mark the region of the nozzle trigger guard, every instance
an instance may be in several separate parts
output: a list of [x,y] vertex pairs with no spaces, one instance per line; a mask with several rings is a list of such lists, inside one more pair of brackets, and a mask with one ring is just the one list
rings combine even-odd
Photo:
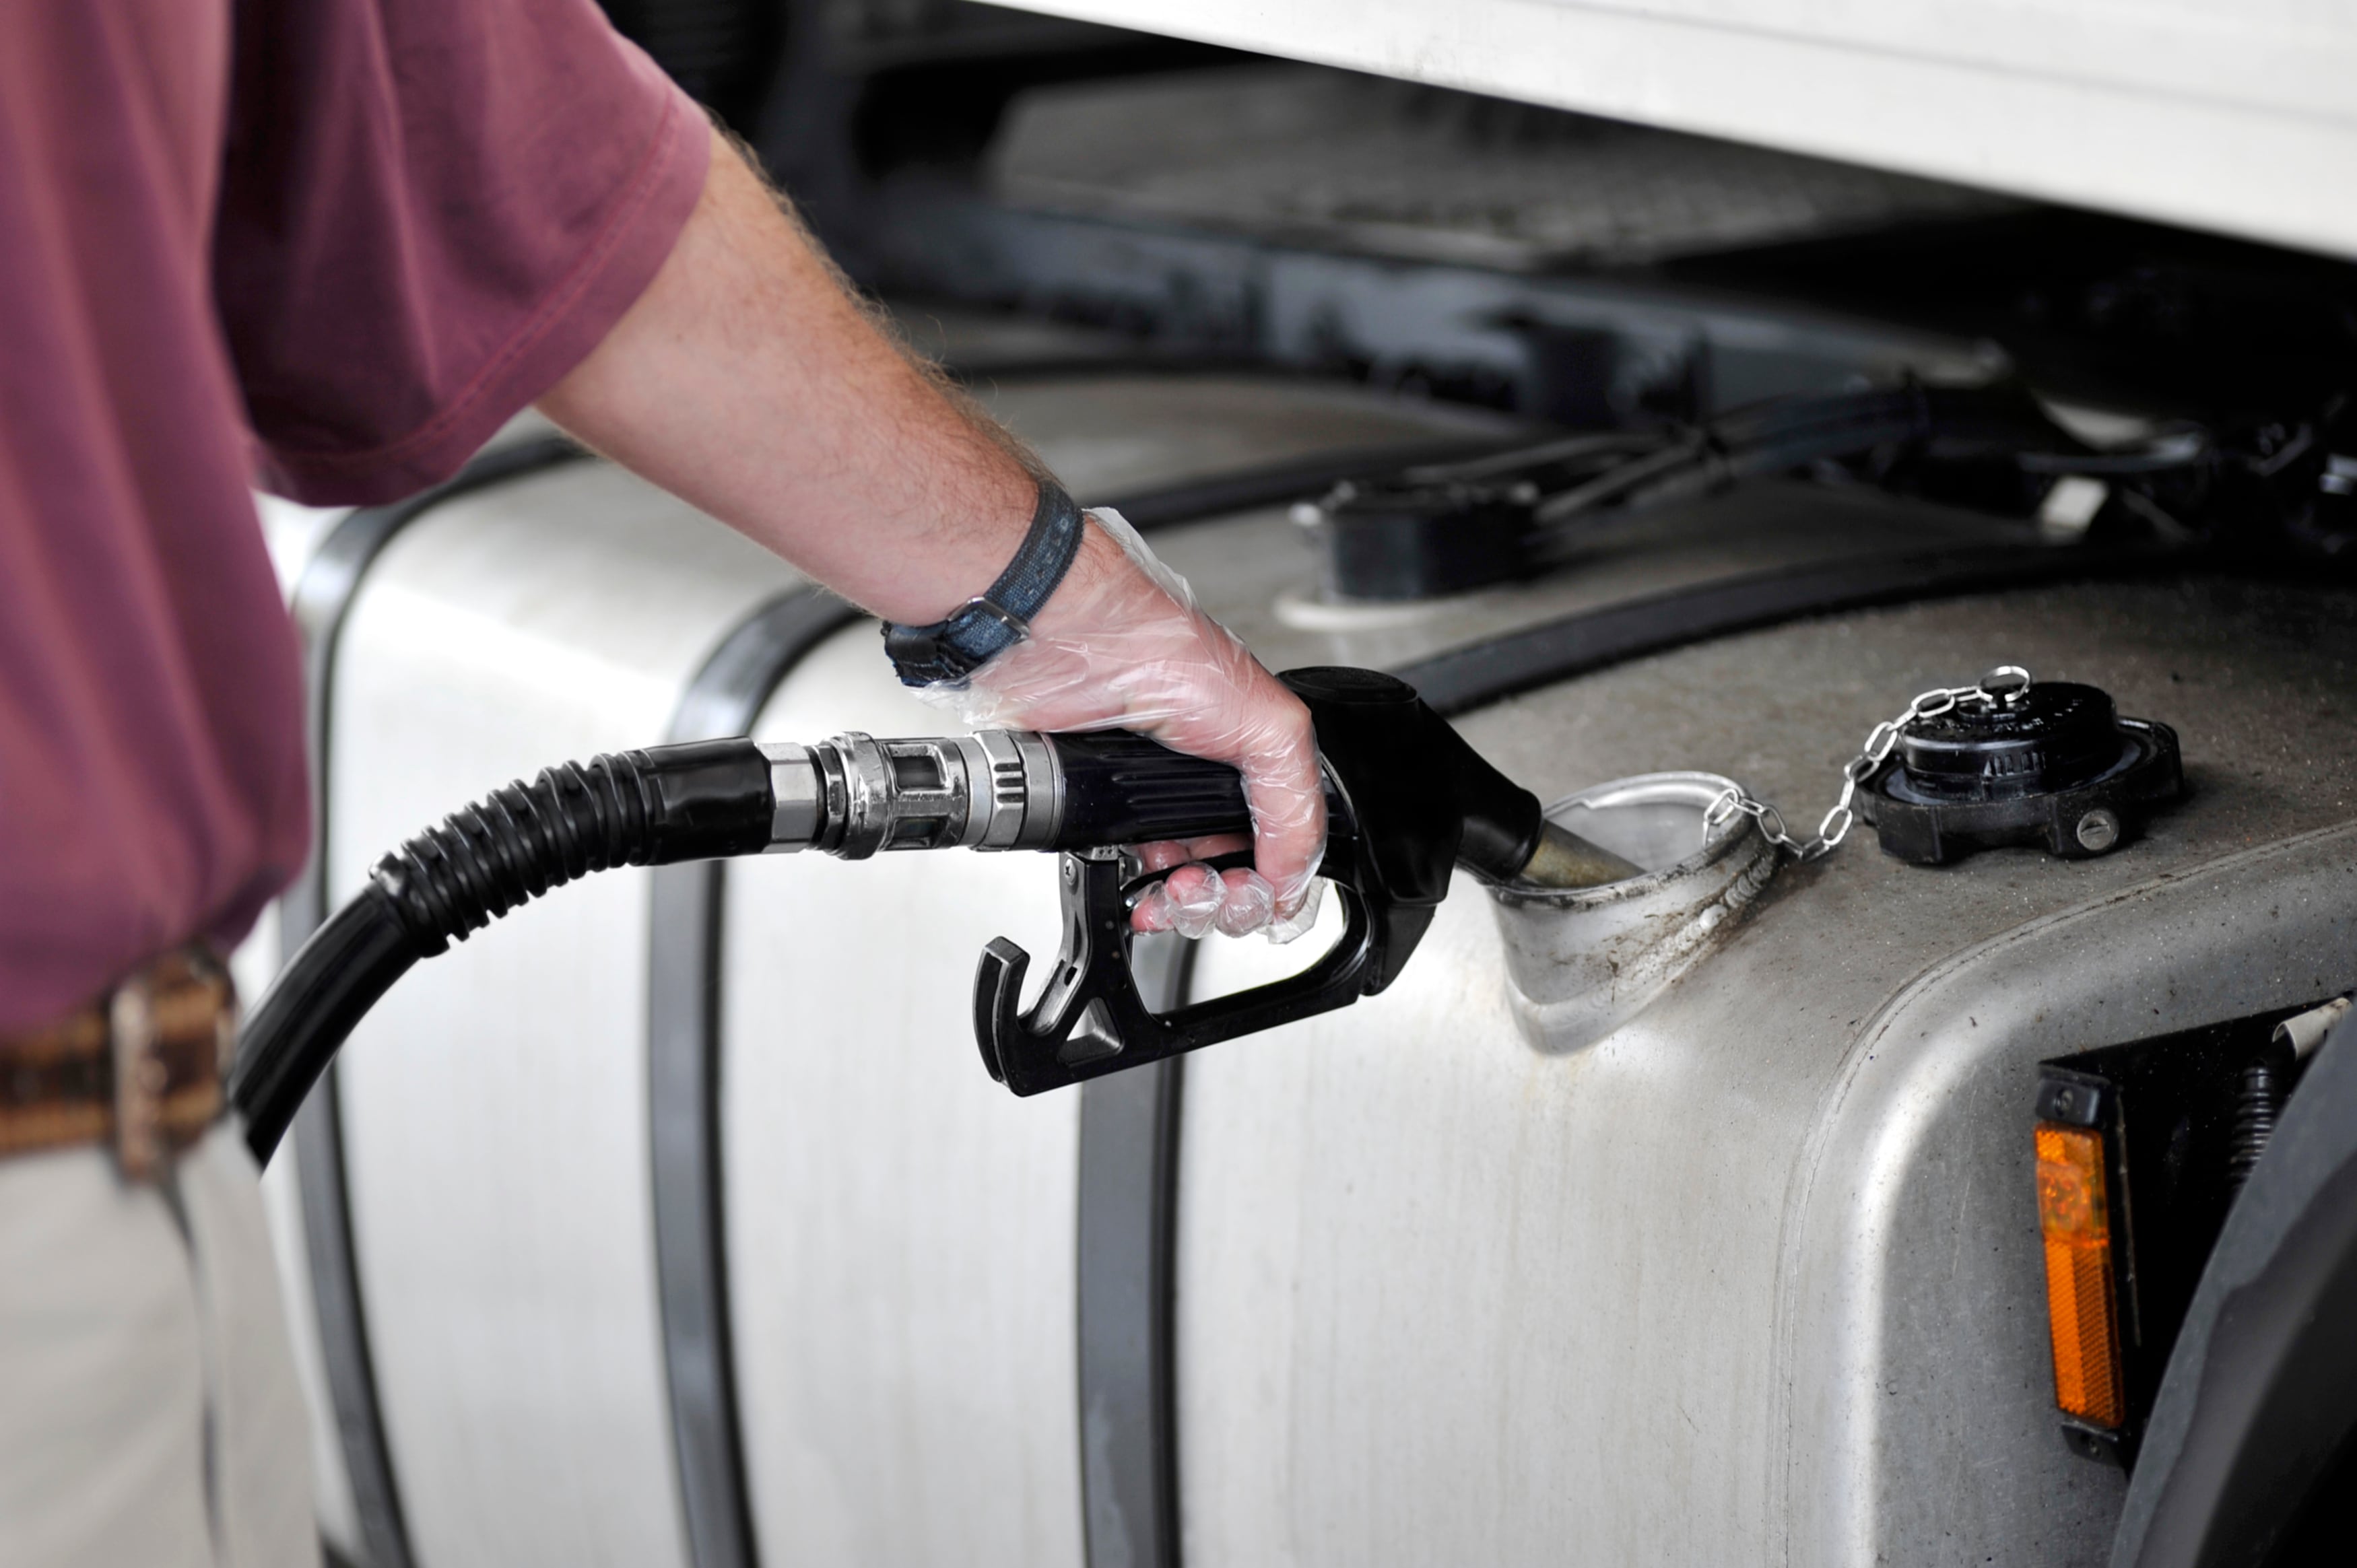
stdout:
[[1300,975],[1157,1015],[1143,1003],[1130,965],[1130,894],[1116,851],[1084,851],[1060,857],[1064,940],[1047,988],[1028,1011],[1018,1006],[1030,954],[1006,937],[995,939],[984,949],[975,981],[974,1013],[977,1038],[987,1070],[1019,1097],[1060,1088],[1346,1005],[1389,979],[1381,934],[1364,897],[1342,876],[1330,876],[1346,914],[1345,933],[1327,953]]
[[1342,937],[1303,973],[1157,1015],[1142,1002],[1130,964],[1129,906],[1117,849],[1068,847],[1060,864],[1064,937],[1049,983],[1030,1010],[1018,1005],[1029,955],[1004,937],[987,944],[974,983],[974,1023],[985,1068],[1018,1096],[1039,1093],[1339,1008],[1389,986],[1420,941],[1459,863],[1492,880],[1509,879],[1527,865],[1540,837],[1538,800],[1486,763],[1405,682],[1371,671],[1319,666],[1280,675],[1309,711],[1326,778],[1329,831],[1321,874],[1332,885],[1346,918]]

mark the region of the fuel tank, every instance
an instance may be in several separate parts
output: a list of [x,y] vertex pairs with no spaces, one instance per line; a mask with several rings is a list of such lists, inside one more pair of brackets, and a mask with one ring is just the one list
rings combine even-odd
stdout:
[[[1872,494],[1765,481],[1649,513],[1541,579],[1425,602],[1333,603],[1286,503],[1353,470],[1510,439],[1506,420],[1343,385],[1216,369],[1092,368],[1062,359],[982,383],[1084,502],[1120,504],[1266,664],[1365,663],[1415,680],[1490,758],[1651,874],[1620,903],[1498,897],[1463,875],[1400,982],[1352,1008],[1073,1090],[1018,1101],[985,1077],[970,1033],[973,964],[988,938],[1056,946],[1055,865],[1046,857],[950,854],[623,871],[563,891],[414,972],[362,1025],[271,1179],[320,1428],[323,1512],[339,1550],[368,1564],[1194,1563],[2097,1562],[2124,1487],[2056,1436],[2027,1112],[2039,1060],[2296,1004],[2357,983],[2357,725],[2342,700],[2357,644],[2350,599],[2318,588],[2082,565],[2021,526]],[[736,536],[603,463],[557,455],[415,509],[314,606],[328,899],[350,893],[378,854],[459,803],[554,760],[696,734],[938,733],[946,720],[895,684],[874,628]],[[1805,866],[1778,858],[1748,819],[1704,829],[1723,779],[1813,822],[1874,723],[2000,662],[2093,684],[2179,732],[2190,796],[2111,854],[2074,861],[2013,847],[1926,869],[1878,854],[1870,829]],[[1207,996],[1307,962],[1318,937],[1141,954],[1168,997]]]

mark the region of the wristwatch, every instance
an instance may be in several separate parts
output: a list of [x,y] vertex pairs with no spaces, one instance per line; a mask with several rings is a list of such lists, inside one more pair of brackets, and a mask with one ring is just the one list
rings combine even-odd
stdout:
[[915,687],[963,681],[991,658],[1028,636],[1030,622],[1064,577],[1077,553],[1084,528],[1082,512],[1068,493],[1051,480],[1041,479],[1032,523],[1012,560],[988,589],[943,619],[922,627],[887,622],[882,628],[887,651],[903,684]]

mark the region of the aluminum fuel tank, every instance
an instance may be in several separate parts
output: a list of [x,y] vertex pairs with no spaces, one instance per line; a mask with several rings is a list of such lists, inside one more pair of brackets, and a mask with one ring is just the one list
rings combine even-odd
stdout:
[[[1864,835],[1824,862],[1765,876],[1650,995],[1578,1026],[1516,974],[1493,900],[1463,878],[1401,982],[1349,1011],[1205,1051],[1146,1089],[1014,1100],[984,1076],[969,1031],[973,963],[989,936],[1054,946],[1053,862],[963,854],[744,862],[694,882],[617,872],[521,912],[410,975],[363,1026],[338,1069],[343,1187],[378,1432],[338,1412],[392,1509],[355,1545],[421,1563],[1135,1563],[1652,1562],[2093,1561],[2119,1502],[2117,1477],[2064,1451],[2050,1418],[2024,1108],[2040,1058],[2255,1011],[2357,980],[2346,889],[2357,878],[2356,731],[2331,698],[2357,653],[2348,612],[2329,596],[2207,581],[2062,584],[1885,608],[1837,607],[1990,580],[1921,565],[2037,548],[1999,524],[1871,497],[1765,484],[1613,532],[1546,581],[1415,607],[1324,604],[1307,543],[1273,495],[1169,525],[1154,542],[1268,664],[1374,663],[1480,701],[1459,725],[1499,765],[1550,799],[1641,773],[1725,774],[1812,821],[1866,730],[1917,692],[2006,660],[2098,685],[2183,734],[2192,800],[2110,857],[2069,865],[2013,850],[1926,872],[1881,856]],[[329,704],[327,833],[331,887],[348,893],[377,854],[466,800],[558,759],[735,724],[768,739],[938,731],[946,721],[894,685],[871,626],[826,610],[757,550],[601,464],[530,472],[425,511],[371,564],[342,619]],[[1087,500],[1144,499],[1327,456],[1501,438],[1501,423],[1352,389],[1259,377],[1067,373],[1003,381],[996,404]],[[1305,953],[1213,941],[1192,964],[1199,996]],[[1839,612],[1630,656],[1816,602]],[[1102,1243],[1161,1227],[1168,1249],[1125,1261]],[[667,1076],[705,1053],[705,1101]]]
[[[2345,600],[2203,582],[2039,589],[1833,618],[1694,646],[1511,700],[1459,721],[1468,738],[1544,794],[1598,779],[1695,766],[1735,776],[1813,822],[1868,726],[1919,692],[2004,660],[2091,682],[2180,727],[2192,797],[2126,851],[2079,863],[2015,848],[1928,870],[1880,854],[1867,832],[1823,862],[1781,871],[1708,955],[1613,1033],[1525,1031],[1500,912],[1463,876],[1406,974],[1375,1002],[1189,1060],[1178,1186],[1178,1465],[1190,1562],[2100,1563],[2107,1557],[2121,1476],[2067,1452],[2055,1427],[2028,1125],[2037,1060],[2298,1004],[2357,982],[2356,728],[2336,697],[2357,650]],[[1268,955],[1238,943],[1204,950],[1198,983],[1225,987]]]
[[[287,1251],[323,1288],[315,1372],[350,1477],[329,1463],[322,1512],[366,1558],[431,1563],[687,1563],[699,1504],[678,1460],[650,1171],[648,876],[624,871],[453,951],[369,1018],[336,1071],[342,1212],[292,1224],[304,1202],[279,1203]],[[767,1393],[746,1398],[748,1466],[739,1503],[791,1556],[880,1530],[884,1560],[1078,1561],[1069,1343],[1072,1104],[1023,1116],[974,1082],[972,1048],[917,982],[940,978],[953,996],[992,921],[1042,906],[1048,862],[940,857],[919,901],[897,863],[809,907],[791,866],[770,896],[810,918],[776,937],[780,955],[823,950],[816,935],[886,924],[775,1016],[728,1036],[756,1048],[728,1109],[766,1103],[777,1129],[814,1113],[834,1134],[731,1133],[731,1156],[818,1157],[835,1177],[818,1186],[757,1168],[732,1183],[731,1223],[772,1230],[793,1215],[840,1215],[856,1245],[839,1305],[888,1326],[941,1301],[1018,1352],[996,1370],[965,1342],[900,1334],[920,1366],[917,1431],[897,1427],[887,1381],[877,1379],[823,1445],[855,1474],[816,1505],[788,1444],[769,1461]],[[797,587],[791,573],[738,538],[602,463],[544,463],[422,510],[372,555],[336,618],[324,731],[327,884],[332,898],[356,887],[377,854],[452,805],[557,758],[657,741],[694,719],[696,675],[762,606]],[[1007,381],[991,400],[1084,495],[1157,498],[1205,480],[1353,454],[1426,451],[1501,438],[1506,421],[1327,384],[1219,373],[1145,379],[1119,371]],[[869,626],[820,649],[778,699],[810,703],[825,730],[940,728],[889,681]],[[953,1045],[952,1067],[864,1079],[896,1100],[895,1138],[866,1145],[837,1089],[754,1090],[770,1064],[830,1041],[877,1053]],[[938,1120],[979,1117],[959,1179],[914,1181],[928,1090],[950,1097]],[[737,1333],[748,1368],[761,1369],[770,1328],[824,1351],[838,1326],[793,1317],[786,1295],[749,1302]],[[863,1171],[901,1212],[899,1233],[843,1201]],[[343,1230],[359,1310],[339,1310],[333,1244]],[[940,1232],[971,1239],[963,1274],[930,1243]],[[821,1253],[805,1246],[797,1282],[822,1282]],[[970,1361],[975,1386],[924,1391]],[[811,1390],[785,1415],[826,1410]],[[966,1297],[996,1291],[997,1316]]]

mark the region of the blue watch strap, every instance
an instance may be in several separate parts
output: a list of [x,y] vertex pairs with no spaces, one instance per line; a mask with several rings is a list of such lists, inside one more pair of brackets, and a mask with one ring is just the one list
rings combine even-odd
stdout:
[[1082,510],[1058,484],[1042,478],[1031,525],[1010,563],[985,592],[943,620],[920,627],[887,622],[882,629],[888,653],[903,684],[918,687],[963,679],[987,660],[1028,634],[1029,622],[1062,581],[1078,552],[1084,528]]

